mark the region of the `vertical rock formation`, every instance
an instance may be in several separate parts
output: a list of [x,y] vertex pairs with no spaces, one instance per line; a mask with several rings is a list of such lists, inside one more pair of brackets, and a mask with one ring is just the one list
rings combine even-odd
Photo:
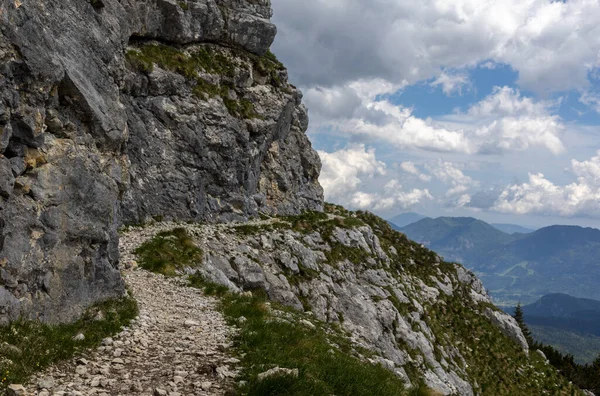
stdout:
[[270,22],[271,10],[269,0],[146,0],[62,0],[24,1],[16,0],[0,2],[0,323],[22,315],[50,322],[71,320],[93,302],[123,293],[123,286],[118,269],[118,226],[124,222],[143,222],[155,216],[182,220],[224,221],[247,218],[261,212],[284,214],[322,208],[322,191],[317,180],[321,165],[305,134],[308,122],[299,91],[287,82],[286,70],[267,52],[277,30]]

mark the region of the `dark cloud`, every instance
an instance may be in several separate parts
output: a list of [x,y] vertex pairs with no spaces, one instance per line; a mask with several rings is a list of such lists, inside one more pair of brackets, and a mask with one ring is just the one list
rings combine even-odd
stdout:
[[411,84],[440,74],[442,68],[459,68],[490,59],[509,64],[519,72],[520,83],[523,87],[543,92],[587,87],[590,67],[598,64],[597,54],[600,49],[600,37],[597,33],[597,21],[600,17],[600,7],[590,1],[574,0],[564,3],[554,3],[544,0],[524,2],[520,0],[428,0],[420,1],[396,0],[278,0],[273,3],[274,13],[273,20],[280,29],[273,50],[289,67],[292,79],[301,86],[335,86],[359,79],[380,78],[395,82],[406,81]]

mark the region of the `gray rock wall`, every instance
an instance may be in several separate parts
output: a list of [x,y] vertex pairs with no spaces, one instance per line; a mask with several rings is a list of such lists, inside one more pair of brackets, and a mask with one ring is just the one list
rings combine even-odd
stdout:
[[[20,316],[51,322],[72,320],[91,303],[124,293],[118,267],[118,227],[125,222],[143,222],[155,217],[184,220],[224,221],[244,218],[261,213],[292,213],[322,207],[322,191],[317,180],[321,165],[305,134],[307,119],[300,92],[287,83],[286,71],[264,57],[277,31],[270,21],[270,1],[196,0],[179,1],[169,0],[60,0],[26,1],[0,1],[0,324]],[[227,76],[220,70],[205,70],[201,64],[186,70],[172,64],[180,57],[192,57],[203,49],[227,64]],[[129,54],[142,53],[147,45],[167,47],[174,58],[154,58],[144,70]],[[198,93],[198,87],[205,87],[211,94]]]

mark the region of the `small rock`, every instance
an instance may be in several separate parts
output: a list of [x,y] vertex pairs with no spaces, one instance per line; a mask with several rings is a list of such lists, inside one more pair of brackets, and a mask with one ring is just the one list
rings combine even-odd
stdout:
[[316,329],[316,326],[311,322],[307,320],[303,319],[299,321],[301,322],[300,323],[312,329]]
[[140,382],[141,381],[135,381],[131,386],[131,390],[132,390],[139,393],[143,392],[143,388]]
[[176,384],[183,383],[184,381],[183,377],[179,376],[174,376],[173,378],[173,382]]
[[92,387],[98,387],[100,385],[100,381],[101,377],[94,377],[91,382],[90,385]]
[[85,337],[83,333],[79,333],[73,337],[73,340],[76,341],[80,342],[81,341],[85,340]]
[[27,392],[23,385],[19,384],[10,384],[7,390],[7,395],[10,396],[27,396]]
[[101,343],[104,346],[111,346],[113,343],[114,342],[112,338],[110,337],[106,337],[108,338],[104,338]]
[[261,381],[267,378],[280,375],[288,375],[294,377],[298,377],[299,372],[297,368],[292,369],[276,367],[274,368],[269,370],[265,372],[258,374],[258,380]]
[[48,390],[44,389],[42,389],[38,394],[38,396],[50,396],[50,392]]
[[196,327],[201,325],[197,322],[189,319],[184,322],[184,326],[189,327]]
[[160,388],[155,388],[154,391],[154,396],[165,396],[167,395],[167,391]]
[[236,375],[236,373],[230,370],[229,369],[229,368],[225,366],[220,366],[222,367],[217,367],[216,372],[219,377],[223,379],[226,378],[234,378]]
[[77,374],[82,375],[86,374],[87,372],[87,368],[84,366],[77,366],[75,370]]
[[22,354],[22,350],[19,348],[13,345],[12,345],[5,342],[0,346],[0,352],[4,355],[20,356]]
[[208,382],[202,382],[201,385],[201,389],[205,391],[209,391],[212,386],[212,383],[207,381]]
[[54,383],[55,385],[54,378],[51,376],[46,376],[38,381],[38,389],[50,389],[54,388]]
[[90,362],[86,359],[84,358],[81,358],[77,359],[76,363],[79,365],[83,365],[84,366],[88,364]]

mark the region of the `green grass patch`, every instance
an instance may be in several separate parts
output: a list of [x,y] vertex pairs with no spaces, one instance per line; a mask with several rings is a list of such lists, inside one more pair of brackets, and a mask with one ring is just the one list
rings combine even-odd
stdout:
[[158,233],[155,237],[150,240],[145,242],[134,251],[139,259],[139,263],[140,267],[152,272],[160,273],[167,276],[172,276],[176,275],[178,270],[196,267],[201,263],[203,254],[202,250],[196,246],[193,240],[184,228],[176,228],[172,230]]
[[[35,372],[43,369],[55,363],[72,357],[88,349],[98,346],[102,339],[115,334],[120,331],[122,326],[127,326],[138,313],[137,303],[131,297],[106,301],[89,308],[79,320],[71,324],[51,325],[42,324],[38,322],[19,320],[0,328],[0,345],[7,344],[16,348],[9,348],[4,347],[0,355],[0,372],[1,376],[0,393],[10,384],[19,383],[26,383],[28,378]],[[72,338],[80,333],[86,337],[81,341],[76,341]],[[103,319],[97,320],[98,311],[103,313]]]
[[[209,82],[199,76],[199,71],[228,78],[234,78],[237,65],[237,61],[233,58],[208,46],[186,53],[171,46],[160,44],[147,44],[135,49],[127,50],[126,59],[133,68],[145,73],[152,73],[155,64],[166,70],[180,74],[188,79],[195,81],[196,85],[192,90],[193,94],[204,100],[219,96],[231,115],[238,118],[247,119],[260,118],[252,102],[244,98],[234,100],[229,98],[229,90],[233,88],[230,83],[218,85]],[[179,2],[180,7],[185,10],[188,4],[183,2]]]
[[336,264],[344,260],[348,260],[354,264],[358,265],[365,262],[372,256],[364,250],[360,248],[346,246],[340,243],[334,243],[330,242],[331,246],[331,250],[324,252],[328,263],[332,264]]
[[196,273],[188,277],[189,285],[196,288],[203,290],[206,295],[221,297],[225,295],[229,290],[227,286],[206,280],[200,273]]
[[[327,325],[310,320],[317,325],[314,330],[296,322],[300,318],[295,314],[292,322],[273,320],[272,310],[267,305],[264,297],[251,297],[229,294],[222,299],[223,310],[228,321],[242,328],[235,341],[241,356],[244,369],[241,375],[246,385],[237,390],[242,394],[247,395],[341,395],[407,395],[403,382],[392,373],[381,366],[364,362],[350,354],[351,348],[342,337],[335,337],[325,329]],[[286,376],[278,376],[259,381],[257,377],[259,373],[266,371],[275,366],[300,369],[298,377]],[[240,324],[238,319],[243,316],[248,320]],[[332,347],[332,343],[339,345],[342,350]]]

